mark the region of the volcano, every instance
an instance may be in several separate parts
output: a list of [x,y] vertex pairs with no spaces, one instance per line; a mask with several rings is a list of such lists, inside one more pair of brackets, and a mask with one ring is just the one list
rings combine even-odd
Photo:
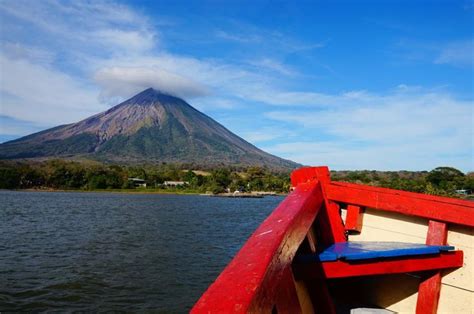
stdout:
[[128,164],[139,163],[189,163],[205,167],[224,166],[263,166],[275,169],[290,169],[300,166],[296,163],[277,157],[263,151],[231,132],[213,119],[197,110],[181,99],[150,88],[104,112],[95,115],[76,123],[59,126],[4,143],[0,145],[0,159],[50,158],[91,159],[104,162]]

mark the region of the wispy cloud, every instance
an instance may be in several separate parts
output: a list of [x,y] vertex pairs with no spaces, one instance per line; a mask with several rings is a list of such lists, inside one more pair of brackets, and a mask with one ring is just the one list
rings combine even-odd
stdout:
[[1,52],[6,56],[13,59],[18,60],[26,60],[32,62],[36,64],[48,65],[52,64],[55,58],[56,58],[56,54],[52,51],[35,46],[28,46],[17,43],[9,42],[3,42],[1,45]]
[[2,114],[17,119],[50,125],[73,122],[106,108],[98,99],[99,89],[88,78],[101,68],[93,61],[104,60],[125,55],[130,57],[148,52],[157,45],[157,33],[150,27],[146,18],[125,6],[111,1],[100,2],[78,1],[59,1],[49,0],[32,2],[19,0],[14,2],[0,1],[0,17],[3,21],[0,30],[1,39],[0,64],[3,73],[9,73],[0,77],[0,95],[2,106]]
[[221,39],[238,42],[239,43],[257,43],[261,41],[262,39],[261,37],[255,34],[247,35],[232,33],[227,32],[223,30],[217,30],[215,33],[216,37]]
[[274,59],[268,58],[263,58],[261,59],[255,60],[251,60],[250,59],[249,64],[256,66],[258,68],[263,69],[267,69],[267,70],[288,76],[295,76],[299,74],[296,70],[289,66],[281,62]]
[[449,65],[459,67],[472,67],[474,63],[474,41],[472,38],[466,39],[450,41],[439,41],[437,42],[407,39],[399,40],[396,44],[394,53],[397,58],[413,63],[428,62],[426,63]]
[[221,28],[215,31],[215,37],[222,40],[251,46],[255,49],[259,48],[267,52],[268,55],[277,55],[279,56],[296,53],[302,53],[309,52],[316,49],[324,48],[330,40],[324,39],[320,41],[312,42],[303,41],[294,36],[289,36],[277,30],[258,27],[252,24],[236,20],[228,20],[222,19],[221,23],[227,27],[225,29]]
[[149,87],[153,87],[171,94],[177,96],[187,99],[199,96],[203,96],[208,94],[208,89],[203,85],[191,79],[165,70],[161,68],[148,66],[150,67],[117,67],[103,68],[97,71],[94,78],[102,89],[101,96],[107,99],[113,99],[117,97],[122,99],[139,92]]
[[[21,20],[24,25],[23,30],[10,34],[6,29],[2,31],[2,37],[11,42],[5,51],[5,58],[16,58],[23,54],[25,63],[37,67],[44,66],[44,71],[56,76],[69,76],[71,82],[75,78],[85,82],[91,78],[100,88],[99,100],[106,103],[112,103],[130,96],[148,87],[153,87],[188,99],[212,94],[217,100],[231,97],[272,104],[289,104],[291,99],[305,103],[312,102],[316,95],[280,91],[278,86],[286,85],[280,75],[292,77],[298,74],[296,70],[275,58],[264,57],[249,61],[231,63],[223,60],[198,58],[169,53],[161,47],[159,32],[152,27],[147,17],[121,4],[111,1],[101,1],[92,3],[87,1],[61,1],[47,0],[33,3],[21,0],[17,2],[0,2],[0,15],[6,18]],[[245,31],[248,35],[242,36],[234,32],[219,30],[216,35],[228,39],[252,42],[261,41],[266,45],[275,46],[278,51],[292,51],[319,48],[324,44],[308,44],[286,38],[280,33],[257,28],[251,25],[234,22],[233,26]],[[39,72],[26,73],[27,67],[17,62],[8,67],[20,75],[32,75]],[[19,89],[23,87],[10,84],[3,87],[5,93],[12,95],[17,93],[10,89]],[[31,38],[26,35],[30,32],[36,33],[35,37],[44,38],[44,45],[40,42],[30,42]],[[25,37],[25,43],[19,44],[13,40]],[[41,86],[40,77],[31,80]],[[97,99],[90,103],[98,108]],[[90,99],[90,94],[78,98]],[[19,49],[25,50],[19,54]]]
[[341,95],[326,95],[332,101],[330,105],[313,110],[297,111],[275,111],[267,113],[267,117],[275,120],[293,123],[320,138],[296,143],[285,143],[267,147],[268,150],[303,163],[308,163],[312,160],[322,159],[321,162],[328,162],[340,169],[349,168],[349,161],[355,168],[372,168],[376,165],[381,169],[429,169],[442,161],[458,165],[462,159],[464,169],[473,169],[473,117],[474,103],[469,100],[458,99],[443,91],[432,91],[402,86],[385,95],[363,92],[346,93]]
[[[409,142],[403,145],[394,145],[390,143],[378,146],[371,146],[355,145],[349,141],[310,141],[282,143],[270,146],[262,146],[266,151],[308,165],[330,165],[331,169],[338,170],[365,169],[374,170],[430,170],[441,165],[454,165],[465,171],[472,171],[473,167],[472,162],[469,161],[472,155],[465,151],[460,153],[458,150],[460,145],[465,144],[465,140],[461,143],[452,141],[449,137],[437,138],[436,143],[430,142]],[[445,151],[454,148],[455,152]]]
[[448,64],[458,66],[468,66],[472,67],[474,64],[474,40],[466,40],[464,41],[452,42],[443,47],[440,52],[438,57],[435,59],[435,63],[442,64]]
[[241,135],[248,141],[255,144],[259,143],[272,141],[276,139],[282,139],[287,142],[289,139],[293,139],[297,136],[297,132],[291,130],[283,129],[280,127],[273,126],[271,127],[265,127],[254,129],[250,131],[245,132]]
[[[51,48],[59,49],[63,53],[73,49],[89,49],[89,54],[94,55],[96,50],[101,54],[105,52],[109,54],[120,52],[124,49],[136,49],[141,50],[150,48],[156,44],[156,31],[152,29],[146,17],[123,5],[110,1],[103,1],[91,2],[82,0],[76,1],[62,1],[48,0],[31,2],[31,1],[18,0],[13,2],[7,1],[0,2],[0,12],[2,19],[7,20],[15,19],[23,23],[23,27],[14,29],[12,33],[8,28],[15,24],[4,23],[6,27],[2,27],[2,37],[13,40],[17,38],[32,40],[31,35],[37,35],[45,45]],[[119,40],[119,36],[124,36],[124,40]],[[128,41],[128,45],[123,44]]]
[[[218,60],[208,60],[173,54],[161,49],[157,30],[151,27],[148,18],[126,6],[110,1],[93,3],[85,1],[61,2],[50,0],[39,2],[1,2],[0,13],[4,18],[22,20],[24,31],[17,31],[13,37],[7,30],[2,31],[2,37],[6,39],[3,62],[8,62],[7,58],[18,58],[23,55],[24,63],[15,62],[9,65],[9,69],[21,76],[29,76],[32,82],[37,82],[37,89],[43,88],[40,77],[31,77],[41,71],[28,71],[28,64],[35,68],[44,67],[42,73],[51,73],[50,77],[61,76],[69,77],[69,81],[73,81],[75,77],[82,81],[92,78],[101,90],[99,100],[109,103],[131,96],[142,89],[153,87],[188,99],[213,93],[215,97],[222,99],[225,94],[248,99],[249,91],[262,84],[271,85],[277,80],[271,77],[274,72],[286,75],[294,75],[295,71],[287,65],[270,58],[262,58],[247,67],[241,63],[234,64]],[[5,94],[16,95],[15,89],[21,90],[22,86],[13,84],[14,80],[10,80],[9,84],[2,87]],[[44,39],[45,44],[34,42],[27,36],[26,32],[32,32]],[[281,34],[273,34],[271,41],[279,40],[284,41]],[[24,35],[26,43],[18,44],[14,37],[23,38]],[[250,41],[260,40],[261,35],[250,35]],[[90,102],[97,108],[101,108],[95,100]],[[77,98],[90,99],[90,94]],[[225,36],[226,32],[220,31],[220,35]],[[12,114],[13,109],[9,109],[8,114]],[[46,101],[38,103],[46,105]],[[17,104],[22,102],[17,98]]]
[[148,32],[132,31],[128,31],[113,29],[103,29],[95,32],[91,35],[103,44],[108,47],[113,47],[121,53],[127,52],[128,53],[139,53],[149,51],[154,47],[156,34]]
[[0,54],[0,64],[3,72],[9,75],[0,75],[0,99],[2,115],[8,116],[17,119],[29,121],[46,125],[53,125],[73,122],[106,108],[97,101],[97,89],[76,78],[41,64],[34,64],[26,60],[16,59]]

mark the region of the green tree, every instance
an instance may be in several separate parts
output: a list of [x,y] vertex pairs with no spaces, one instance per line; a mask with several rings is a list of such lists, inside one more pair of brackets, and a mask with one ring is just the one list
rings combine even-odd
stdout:
[[429,172],[426,180],[436,187],[437,187],[448,192],[452,191],[459,187],[462,183],[464,179],[464,173],[457,169],[450,167],[438,167]]
[[211,177],[213,184],[220,187],[224,189],[226,189],[231,182],[230,173],[231,172],[227,169],[218,169],[211,172]]
[[3,189],[14,189],[19,188],[20,180],[20,174],[17,169],[12,168],[8,167],[3,167],[1,168],[0,169],[0,188]]
[[102,189],[106,189],[107,187],[107,177],[103,174],[94,174],[89,178],[88,183],[87,185],[89,190]]

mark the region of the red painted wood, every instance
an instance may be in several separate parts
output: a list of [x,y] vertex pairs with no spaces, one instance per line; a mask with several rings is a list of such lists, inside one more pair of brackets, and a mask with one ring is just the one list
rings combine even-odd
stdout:
[[410,197],[420,199],[429,200],[451,204],[456,204],[464,206],[470,201],[454,198],[438,196],[426,194],[411,192],[393,189],[374,186],[344,182],[330,181],[337,185],[352,188],[357,188],[362,190],[373,191],[384,193],[388,193]]
[[294,313],[297,314],[302,312],[297,293],[293,275],[290,265],[285,268],[282,276],[275,299],[277,312],[283,314],[287,313],[290,314]]
[[[325,278],[331,279],[334,278],[340,278],[364,276],[403,273],[434,270],[463,267],[463,252],[461,251],[450,252],[442,253],[438,256],[423,256],[406,258],[402,260],[398,259],[358,262],[349,262],[342,260],[331,262],[322,262],[322,266]],[[313,264],[299,265],[297,269],[295,266],[295,276],[298,278],[316,278],[320,276],[317,271],[317,265]]]
[[314,310],[316,314],[336,314],[336,309],[332,297],[329,292],[326,279],[323,274],[321,264],[314,264],[312,270],[318,275],[311,278],[307,277],[303,277],[307,285]]
[[339,209],[338,205],[332,202],[324,202],[324,205],[317,217],[317,228],[319,232],[319,240],[321,247],[326,247],[331,245],[335,243],[344,242],[346,241],[344,226],[342,222],[342,219],[339,214]]
[[360,233],[362,229],[362,220],[363,216],[361,206],[349,205],[347,207],[347,214],[345,224],[345,230],[352,232],[355,232]]
[[330,174],[328,166],[322,166],[320,167],[303,167],[293,171],[291,174],[291,180],[292,186],[296,187],[297,186],[302,183],[318,180],[325,183],[330,182]]
[[[304,182],[310,182],[318,179],[322,184],[322,191],[324,199],[324,204],[317,218],[317,226],[319,233],[319,241],[321,246],[325,247],[337,242],[346,242],[345,231],[339,211],[339,205],[333,202],[328,201],[324,188],[324,186],[330,183],[330,173],[328,167],[305,167],[294,171],[291,177],[291,181],[294,187]],[[329,291],[325,277],[320,277],[309,281],[305,281],[308,287],[312,303],[316,313],[329,314],[336,314],[335,306]],[[317,271],[322,274],[322,270],[320,267]],[[316,250],[316,246],[310,248]],[[313,242],[316,243],[316,238]]]
[[193,307],[191,313],[233,313],[256,312],[270,312],[275,304],[278,287],[284,275],[285,268],[290,265],[296,251],[306,235],[322,205],[323,199],[320,183],[316,181],[299,184],[296,188],[273,212],[257,229],[234,258]]
[[[435,314],[437,310],[441,287],[441,272],[437,271],[420,283],[418,294],[416,312],[418,314]],[[426,244],[431,245],[445,245],[447,242],[447,233],[448,235],[447,224],[435,221],[429,221],[428,235],[427,236]]]
[[427,245],[446,245],[447,243],[448,228],[446,223],[431,220],[429,221],[428,232],[426,242]]
[[322,210],[320,219],[323,221],[320,225],[321,231],[325,238],[321,240],[323,245],[329,245],[335,243],[344,242],[347,240],[344,227],[341,216],[340,217],[339,205],[327,199],[325,188],[330,182],[330,173],[328,167],[324,166],[325,167],[303,167],[292,172],[291,179],[292,185],[295,186],[302,183],[317,180],[322,183],[322,192],[323,192],[325,208]]
[[[296,188],[261,225],[250,238],[236,256],[196,304],[192,310],[193,313],[219,313],[270,312],[276,304],[283,309],[295,308],[295,300],[289,280],[287,271],[297,249],[307,234],[317,215],[316,228],[318,241],[331,243],[345,241],[344,231],[337,202],[364,207],[368,207],[468,226],[474,226],[474,204],[466,201],[354,184],[330,181],[328,167],[312,167],[300,169],[292,173],[291,182]],[[303,275],[313,274],[313,280],[304,280],[312,285],[312,301],[317,310],[323,309],[321,313],[334,313],[334,308],[326,284],[326,278],[335,278],[442,269],[462,266],[462,251],[441,254],[438,258],[431,255],[403,260],[382,260],[378,262],[352,263],[341,261],[298,267],[295,271],[295,275],[304,269]]]
[[317,249],[317,239],[313,229],[313,227],[311,227],[308,231],[307,236],[306,236],[309,246],[310,250],[312,253],[316,253]]
[[437,313],[437,310],[440,293],[441,283],[441,272],[437,271],[422,282],[419,287],[416,309],[416,314],[433,314]]
[[329,224],[331,228],[331,234],[333,238],[333,243],[347,242],[347,238],[344,226],[340,212],[340,206],[336,203],[327,199],[323,184],[323,191],[325,198],[325,207],[327,210],[329,220]]
[[328,198],[334,201],[339,202],[382,210],[396,212],[407,215],[416,216],[439,221],[474,227],[474,202],[414,193],[388,189],[368,186],[341,182],[333,182],[325,185],[324,189]]

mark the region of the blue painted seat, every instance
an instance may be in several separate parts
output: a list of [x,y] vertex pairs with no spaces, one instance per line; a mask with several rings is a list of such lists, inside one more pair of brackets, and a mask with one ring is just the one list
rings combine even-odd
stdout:
[[404,257],[408,256],[421,255],[438,254],[442,252],[454,250],[454,246],[440,245],[430,245],[396,242],[345,242],[333,244],[318,255],[309,255],[299,256],[297,260],[304,262],[316,261],[317,260],[324,262],[335,261],[340,259],[345,260],[364,260],[382,258]]

